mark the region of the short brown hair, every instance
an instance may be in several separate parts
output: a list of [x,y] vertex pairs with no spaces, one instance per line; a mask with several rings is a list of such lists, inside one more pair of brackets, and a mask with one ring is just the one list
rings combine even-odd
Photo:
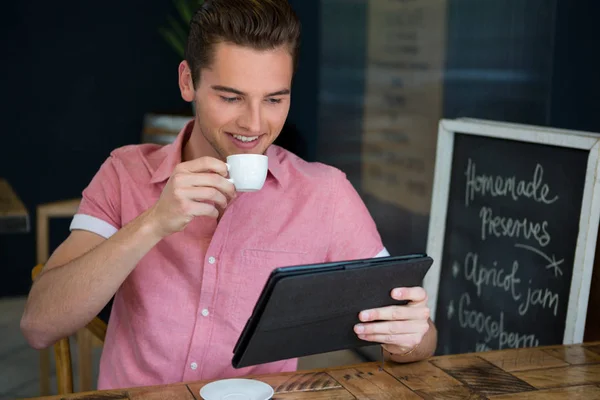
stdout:
[[196,12],[191,20],[185,56],[191,70],[194,87],[196,87],[200,74],[201,69],[210,65],[213,61],[215,45],[222,42],[227,42],[260,50],[272,49],[284,45],[288,46],[294,62],[294,69],[297,63],[300,43],[300,21],[287,0],[206,0]]

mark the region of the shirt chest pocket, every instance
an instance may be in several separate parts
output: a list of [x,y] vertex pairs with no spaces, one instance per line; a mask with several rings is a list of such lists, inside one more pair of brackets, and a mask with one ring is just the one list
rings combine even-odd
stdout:
[[241,264],[237,270],[236,279],[236,303],[234,309],[234,323],[238,329],[242,330],[246,322],[251,315],[258,298],[272,271],[277,268],[319,262],[311,258],[310,253],[273,250],[251,249],[246,249],[242,251]]

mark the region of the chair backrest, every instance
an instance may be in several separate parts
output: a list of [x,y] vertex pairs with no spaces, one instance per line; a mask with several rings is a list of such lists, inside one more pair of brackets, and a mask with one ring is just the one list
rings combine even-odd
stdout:
[[[72,362],[69,337],[65,337],[56,342],[53,346],[55,358],[57,385],[58,395],[74,393]],[[95,317],[86,327],[96,338],[103,342],[105,338],[107,329],[107,323],[98,317]],[[32,280],[33,282],[43,269],[43,264],[37,264],[32,270]]]
[[[61,339],[53,345],[55,355],[55,359],[57,383],[57,388],[58,394],[66,394],[73,393],[73,378],[71,356],[69,338],[67,337]],[[32,270],[32,281],[34,281],[43,268],[43,264],[37,264]]]
[[[49,257],[49,248],[50,244],[49,235],[49,222],[50,218],[70,217],[74,216],[78,209],[80,202],[80,198],[62,201],[38,205],[37,210],[36,231],[37,259],[38,264],[32,269],[32,279],[33,281],[42,270],[44,265]],[[58,394],[66,394],[73,393],[74,389],[73,381],[72,360],[70,349],[70,342],[69,337],[61,339],[53,345],[54,348]],[[112,299],[102,311],[100,316],[93,319],[86,327],[100,342],[104,342],[107,328],[108,319],[112,306]]]

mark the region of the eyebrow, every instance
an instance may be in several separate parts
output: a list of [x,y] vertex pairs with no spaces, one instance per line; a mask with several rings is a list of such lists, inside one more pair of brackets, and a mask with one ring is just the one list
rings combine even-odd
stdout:
[[[213,89],[213,90],[235,94],[242,96],[246,96],[246,93],[230,87],[218,85],[214,85],[210,87]],[[267,94],[265,97],[269,97],[285,95],[291,94],[289,89],[283,89],[278,91]]]

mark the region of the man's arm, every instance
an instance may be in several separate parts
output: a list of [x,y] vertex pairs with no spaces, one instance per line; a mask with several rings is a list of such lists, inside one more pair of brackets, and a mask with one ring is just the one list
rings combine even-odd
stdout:
[[159,200],[148,210],[106,239],[94,233],[83,231],[74,231],[54,253],[32,286],[21,322],[21,330],[31,346],[38,349],[48,347],[61,338],[68,336],[84,326],[98,314],[133,270],[142,257],[148,253],[161,239],[175,232],[183,230],[191,220],[198,216],[207,216],[216,218],[235,194],[235,187],[225,179],[227,168],[224,162],[212,158],[204,157],[178,165],[164,189]]
[[145,214],[143,214],[108,239],[87,231],[75,231],[57,248],[32,286],[21,321],[22,332],[32,347],[39,349],[48,347],[61,338],[68,336],[84,326],[100,312],[143,256],[159,241],[160,237],[153,228]]

